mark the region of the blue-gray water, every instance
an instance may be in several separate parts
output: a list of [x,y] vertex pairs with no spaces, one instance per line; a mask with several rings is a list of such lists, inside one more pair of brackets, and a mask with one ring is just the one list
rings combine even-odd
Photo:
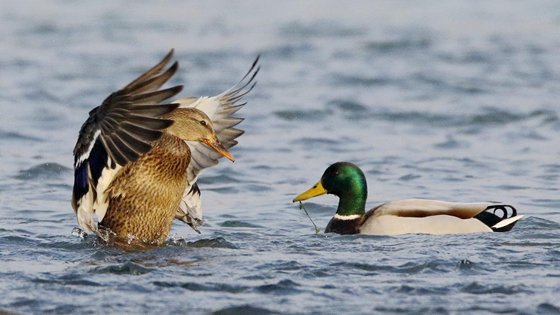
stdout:
[[[560,54],[560,3],[556,1],[364,1],[278,2],[182,1],[7,1],[0,4],[0,310],[19,313],[341,314],[560,313]],[[262,67],[257,88],[247,97],[249,103],[242,111],[246,133],[232,152],[238,160],[233,164],[226,161],[204,173],[200,180],[207,223],[199,236],[184,225],[175,224],[169,244],[156,250],[127,252],[70,235],[76,224],[70,204],[72,177],[72,151],[78,131],[89,110],[100,103],[104,97],[159,60],[173,46],[181,66],[174,83],[185,82],[185,95],[217,94],[241,78],[256,55],[261,54]],[[355,162],[363,168],[369,180],[369,206],[391,199],[418,197],[465,201],[498,200],[513,204],[527,217],[510,233],[440,236],[412,235],[393,237],[315,235],[310,222],[290,199],[314,183],[330,163],[342,160]],[[337,200],[327,195],[305,204],[312,217],[323,228],[332,214]]]

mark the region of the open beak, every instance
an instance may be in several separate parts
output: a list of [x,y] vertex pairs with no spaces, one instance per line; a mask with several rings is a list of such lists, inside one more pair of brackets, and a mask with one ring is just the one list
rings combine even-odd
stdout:
[[200,141],[202,142],[215,151],[228,159],[233,162],[235,161],[234,157],[229,153],[225,147],[220,143],[218,139],[213,140],[213,141],[208,139],[204,139]]
[[303,201],[314,197],[322,195],[327,193],[327,192],[319,180],[312,188],[311,188],[295,197],[293,200],[293,202]]

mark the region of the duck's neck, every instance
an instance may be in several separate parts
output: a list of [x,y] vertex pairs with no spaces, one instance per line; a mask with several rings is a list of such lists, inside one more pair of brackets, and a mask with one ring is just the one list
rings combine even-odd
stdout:
[[367,197],[367,189],[365,192],[350,194],[343,196],[339,196],[339,202],[337,211],[334,217],[330,221],[325,229],[325,233],[354,234],[359,233],[359,228],[365,213],[365,204]]
[[343,194],[344,195],[339,195],[339,202],[338,207],[336,213],[340,216],[346,216],[361,215],[365,214],[365,206],[367,198],[367,188],[364,184],[360,183],[359,185],[355,185],[354,189]]
[[355,234],[359,233],[359,229],[362,219],[362,215],[355,215],[341,216],[336,214],[329,222],[325,229],[325,233],[351,234]]

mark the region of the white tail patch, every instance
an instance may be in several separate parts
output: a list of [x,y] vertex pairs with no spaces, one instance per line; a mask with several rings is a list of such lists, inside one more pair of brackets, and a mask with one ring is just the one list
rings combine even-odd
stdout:
[[507,219],[505,219],[492,226],[493,229],[498,229],[509,225],[519,220],[525,216],[522,215],[518,215]]
[[[108,196],[106,191],[112,183],[116,175],[122,167],[117,164],[116,168],[112,169],[108,167],[104,168],[98,181],[96,188],[97,194],[97,198],[94,202],[93,206],[94,210],[99,222],[102,222],[108,208],[109,204]],[[109,157],[108,160],[107,165],[110,165],[111,161]]]
[[87,233],[95,233],[97,230],[97,224],[98,222],[97,217],[94,212],[92,207],[93,203],[93,193],[90,188],[86,194],[78,201],[78,208],[76,212],[77,216],[77,220],[80,227]]
[[198,228],[203,222],[202,210],[201,201],[200,191],[196,185],[195,187],[188,185],[186,189],[181,202],[175,218],[180,220],[190,225],[195,231],[199,232]]

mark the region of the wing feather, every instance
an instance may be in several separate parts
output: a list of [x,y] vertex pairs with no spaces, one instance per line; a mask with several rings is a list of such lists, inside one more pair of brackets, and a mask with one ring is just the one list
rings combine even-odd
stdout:
[[173,56],[173,49],[168,54],[157,64],[142,74],[123,88],[110,94],[100,105],[89,112],[89,117],[82,126],[74,151],[74,160],[75,178],[72,201],[73,208],[77,215],[80,226],[89,232],[96,231],[97,223],[102,220],[107,207],[104,193],[119,169],[126,164],[135,161],[143,154],[150,150],[153,142],[161,137],[162,131],[174,122],[160,118],[177,108],[179,104],[159,104],[174,96],[182,90],[182,86],[178,85],[170,88],[159,90],[176,72],[178,67],[177,61],[163,71]]
[[131,97],[132,102],[136,104],[158,104],[163,101],[177,94],[181,90],[181,86],[175,86],[167,89],[144,93],[136,95]]
[[175,62],[170,68],[163,73],[159,75],[153,77],[145,81],[139,83],[130,87],[127,91],[133,94],[137,94],[154,91],[158,89],[174,75],[178,68],[178,62]]
[[404,200],[398,200],[385,203],[373,209],[373,216],[390,215],[405,217],[425,217],[439,215],[449,215],[464,219],[472,218],[486,209],[493,204],[487,202],[471,203],[465,203],[449,202],[437,200],[417,199],[408,199]]
[[[212,120],[214,129],[219,140],[226,149],[229,149],[237,144],[236,138],[242,135],[244,131],[240,129],[234,128],[244,120],[243,118],[234,116],[247,102],[240,102],[244,96],[251,92],[256,85],[256,77],[260,69],[258,56],[252,64],[250,69],[237,84],[220,94],[212,97],[189,97],[177,100],[175,103],[179,103],[182,108],[189,107],[193,107],[203,111]],[[201,171],[217,164],[222,156],[199,142],[187,142],[191,151],[192,156],[187,171],[188,182],[180,207],[177,212],[176,218],[187,223],[194,229],[198,231],[197,227],[202,223],[202,211],[200,199],[200,191],[196,182]],[[196,186],[196,193],[191,193]]]
[[174,49],[171,49],[161,61],[157,64],[141,75],[124,87],[124,89],[128,89],[135,85],[136,85],[146,80],[155,75],[156,75],[168,64],[172,57],[174,53]]

